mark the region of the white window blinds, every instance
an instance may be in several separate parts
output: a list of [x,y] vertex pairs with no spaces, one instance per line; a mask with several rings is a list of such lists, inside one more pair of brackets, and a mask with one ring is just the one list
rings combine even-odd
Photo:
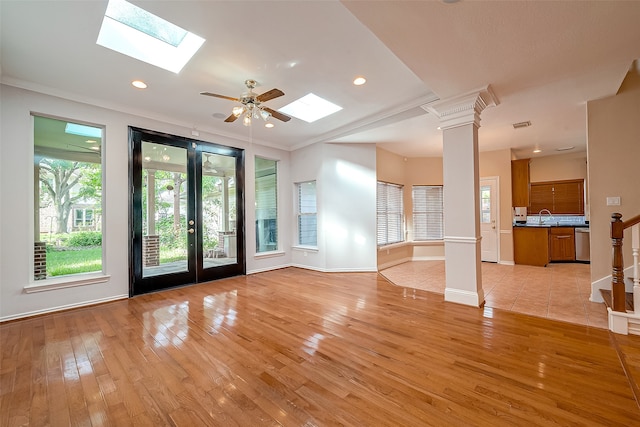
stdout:
[[443,198],[443,186],[413,186],[412,190],[413,204],[413,240],[419,241],[424,240],[442,240],[444,235]]
[[403,187],[400,185],[381,182],[377,182],[377,244],[382,245],[400,242],[404,240],[403,229]]
[[310,181],[296,184],[297,188],[298,206],[298,244],[308,246],[317,246],[317,216],[316,193],[316,181]]

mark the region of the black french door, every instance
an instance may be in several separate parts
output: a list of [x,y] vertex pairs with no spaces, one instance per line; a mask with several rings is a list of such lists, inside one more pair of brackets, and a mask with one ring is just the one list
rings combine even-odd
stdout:
[[244,215],[244,154],[243,150],[131,127],[129,131],[130,149],[130,229],[131,233],[130,258],[130,296],[185,285],[245,274]]

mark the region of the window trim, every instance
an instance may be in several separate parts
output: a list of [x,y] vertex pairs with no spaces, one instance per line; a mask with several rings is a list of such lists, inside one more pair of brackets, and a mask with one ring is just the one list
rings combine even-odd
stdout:
[[258,200],[257,192],[258,187],[257,182],[258,177],[256,175],[257,170],[255,166],[258,158],[264,161],[270,161],[274,162],[275,172],[275,216],[276,228],[276,247],[269,250],[259,251],[259,247],[257,243],[258,235],[258,227],[255,223],[256,243],[254,257],[259,257],[263,255],[269,256],[268,255],[281,252],[281,248],[280,217],[281,219],[279,198],[280,192],[278,191],[280,179],[279,181],[278,164],[281,162],[277,159],[273,159],[264,157],[258,155],[254,155],[254,194],[256,206],[255,213],[255,219],[257,222],[257,212],[258,208],[257,204]]
[[[24,293],[29,293],[60,289],[72,287],[98,284],[109,282],[111,275],[107,273],[106,244],[106,222],[107,208],[105,200],[107,190],[106,179],[106,159],[105,155],[106,149],[106,125],[84,120],[53,115],[39,112],[31,111],[30,115],[31,125],[31,166],[34,170],[31,182],[31,193],[35,196],[40,184],[35,174],[36,149],[35,132],[35,118],[40,118],[54,120],[97,128],[102,130],[100,157],[101,181],[102,193],[98,209],[94,208],[93,222],[99,216],[94,213],[99,209],[100,231],[102,235],[101,256],[101,269],[96,271],[69,274],[54,276],[36,280],[34,267],[35,257],[34,251],[30,251],[29,262],[29,283],[23,287]],[[32,244],[36,242],[36,219],[36,202],[34,196],[30,204],[30,232]],[[72,224],[74,223],[73,208],[70,217]]]

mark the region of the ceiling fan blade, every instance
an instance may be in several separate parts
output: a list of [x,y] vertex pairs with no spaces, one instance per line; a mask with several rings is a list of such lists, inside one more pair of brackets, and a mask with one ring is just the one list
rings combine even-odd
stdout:
[[260,107],[264,110],[270,113],[272,117],[273,117],[284,122],[288,122],[291,118],[291,117],[267,107]]
[[275,88],[271,90],[255,97],[259,102],[263,102],[285,95],[283,94],[285,93],[278,89]]
[[239,101],[239,99],[237,98],[227,96],[213,93],[207,92],[202,92],[199,94],[203,95],[215,97],[230,100],[235,101]]
[[230,123],[235,121],[238,117],[233,114],[232,114],[224,120],[224,122],[228,122]]

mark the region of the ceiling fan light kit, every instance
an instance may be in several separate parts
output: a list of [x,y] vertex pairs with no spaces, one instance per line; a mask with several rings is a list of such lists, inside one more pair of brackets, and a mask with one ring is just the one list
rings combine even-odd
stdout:
[[260,105],[264,102],[284,95],[284,92],[275,88],[262,94],[257,94],[252,90],[258,85],[255,80],[249,79],[244,82],[248,90],[239,98],[207,92],[201,92],[201,95],[210,96],[239,102],[243,105],[233,107],[231,115],[224,120],[226,122],[233,122],[237,119],[242,116],[244,126],[251,126],[253,119],[260,119],[267,121],[272,117],[285,122],[289,121],[291,117],[267,107]]

